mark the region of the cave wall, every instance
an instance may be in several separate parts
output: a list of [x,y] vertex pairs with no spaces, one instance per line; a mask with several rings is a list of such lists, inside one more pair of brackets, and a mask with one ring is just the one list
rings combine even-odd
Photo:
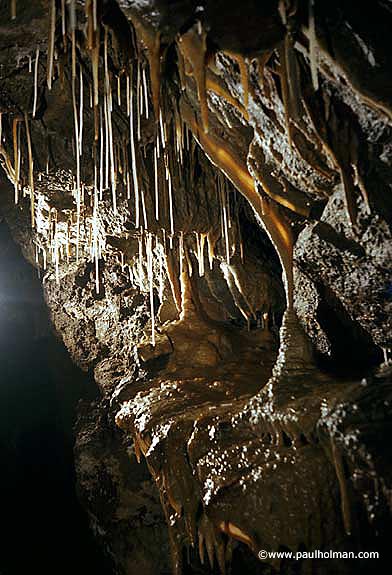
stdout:
[[[391,296],[391,154],[391,66],[387,42],[391,16],[389,2],[375,2],[371,14],[350,2],[253,2],[202,2],[111,1],[16,3],[16,18],[10,18],[9,6],[1,5],[0,65],[1,161],[9,183],[2,182],[1,209],[26,258],[41,271],[44,294],[53,324],[74,362],[93,377],[103,399],[80,410],[75,451],[80,494],[98,538],[120,571],[131,574],[142,564],[153,573],[168,568],[169,546],[175,573],[187,570],[186,548],[195,571],[204,555],[223,571],[230,558],[238,570],[261,548],[363,547],[363,541],[382,547],[390,497],[388,457],[380,430],[388,427]],[[146,467],[136,468],[142,454],[158,490],[168,533]],[[253,509],[269,509],[268,526]],[[147,514],[141,518],[139,500],[149,499]]]

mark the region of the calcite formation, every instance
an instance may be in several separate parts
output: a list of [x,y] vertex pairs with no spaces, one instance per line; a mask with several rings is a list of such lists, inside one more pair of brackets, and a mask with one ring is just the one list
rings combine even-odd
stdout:
[[[127,501],[138,494],[126,484],[142,457],[158,490],[167,527],[173,573],[227,571],[292,573],[293,564],[258,560],[258,550],[384,549],[390,523],[391,485],[390,450],[384,436],[390,425],[391,272],[392,66],[388,43],[392,22],[390,2],[378,0],[364,10],[353,2],[306,0],[231,1],[81,0],[13,0],[0,6],[0,158],[3,169],[1,209],[25,255],[39,271],[53,324],[78,367],[93,374],[103,400],[80,415],[76,448],[81,497],[118,570],[130,574],[140,567],[128,538],[120,533],[115,517],[126,518]],[[99,495],[99,479],[107,474],[118,490],[110,522]],[[314,560],[310,569],[318,573],[366,571],[368,566]],[[94,427],[102,417],[124,442],[102,439]],[[163,573],[159,552],[148,558],[148,573]],[[169,554],[165,537],[152,540]],[[145,524],[137,540],[151,537]],[[294,567],[306,573],[306,563]]]

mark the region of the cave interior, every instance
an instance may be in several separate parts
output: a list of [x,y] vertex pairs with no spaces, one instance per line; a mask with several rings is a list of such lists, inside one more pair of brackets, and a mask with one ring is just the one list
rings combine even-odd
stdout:
[[0,538],[0,575],[20,575],[26,572],[111,575],[308,575],[363,574],[388,568],[392,518],[391,402],[392,398],[392,55],[389,45],[392,28],[392,1],[379,0],[363,6],[351,0],[35,0],[7,0],[0,3],[0,429],[2,534]]

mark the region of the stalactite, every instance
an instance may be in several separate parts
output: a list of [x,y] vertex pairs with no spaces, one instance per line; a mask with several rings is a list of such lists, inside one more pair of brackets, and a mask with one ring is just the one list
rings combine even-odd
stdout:
[[54,251],[55,267],[55,271],[56,283],[58,286],[60,282],[59,273],[59,251],[58,240],[57,227],[57,223],[55,220],[54,229]]
[[61,26],[64,49],[65,50],[66,50],[67,44],[66,21],[66,0],[61,0]]
[[140,60],[137,63],[137,68],[136,91],[136,108],[137,130],[137,140],[140,141],[141,139],[141,126],[142,104],[141,94],[140,69]]
[[200,106],[203,130],[208,133],[208,109],[206,85],[206,33],[199,25],[197,28],[193,28],[178,38],[178,45],[186,63],[191,67],[191,72],[196,82],[198,95]]
[[16,0],[11,0],[10,11],[10,15],[12,20],[16,19]]
[[79,133],[78,117],[76,97],[76,86],[75,79],[73,76],[72,85],[72,98],[73,102],[74,124],[74,133],[76,164],[76,192],[77,214],[76,248],[76,257],[77,263],[79,260],[79,250],[80,228],[80,202],[81,198],[80,165]]
[[169,165],[167,165],[166,168],[166,175],[168,183],[168,190],[169,210],[170,232],[169,241],[171,249],[173,245],[174,229],[173,204],[172,182]]
[[95,286],[96,292],[98,295],[100,290],[99,275],[99,260],[98,237],[98,194],[96,186],[94,186],[94,197],[93,220],[93,238],[94,250],[95,276]]
[[154,302],[153,279],[153,261],[152,238],[152,234],[148,232],[146,242],[147,264],[148,278],[149,284],[150,304],[151,326],[151,343],[155,348],[155,325]]
[[[129,118],[130,134],[131,158],[132,166],[132,170],[133,182],[135,198],[135,224],[136,228],[139,228],[140,222],[139,190],[136,159],[135,145],[133,111],[133,88],[131,85],[130,96],[130,114]],[[132,78],[132,67],[130,73],[130,78]]]
[[35,204],[34,191],[34,164],[32,152],[31,138],[28,117],[26,112],[24,116],[25,118],[25,122],[26,134],[28,153],[28,157],[29,169],[28,167],[29,175],[30,199],[31,223],[32,227],[35,228],[35,207],[34,202]]
[[183,117],[193,134],[213,163],[219,167],[250,203],[275,247],[280,258],[284,272],[288,307],[292,308],[293,293],[292,248],[293,244],[292,233],[289,225],[273,204],[260,196],[255,189],[255,184],[245,164],[235,157],[227,144],[212,135],[208,135],[200,129],[188,105],[184,103],[181,109]]
[[140,191],[141,202],[142,206],[142,211],[143,217],[144,227],[147,231],[148,227],[147,214],[145,202],[145,195],[143,187]]
[[127,113],[128,118],[130,114],[130,81],[129,74],[127,74],[126,77],[126,99]]
[[310,65],[311,75],[313,86],[315,91],[317,91],[319,87],[318,74],[318,56],[317,45],[316,30],[315,21],[314,6],[315,0],[309,0],[308,8],[309,14],[309,49]]
[[143,92],[144,96],[144,102],[145,116],[147,120],[149,117],[149,111],[148,96],[147,83],[146,74],[146,70],[143,66],[142,75]]
[[222,220],[223,236],[225,248],[226,258],[226,262],[229,266],[230,262],[230,252],[229,239],[228,218],[227,209],[228,211],[227,198],[227,193],[225,187],[223,178],[220,175],[218,178],[218,191],[220,198],[220,203],[222,214]]
[[56,16],[56,4],[55,0],[51,0],[50,4],[49,17],[49,32],[48,43],[47,66],[47,85],[49,90],[51,90],[52,86],[53,69],[54,47],[55,38]]
[[80,84],[79,93],[79,149],[80,155],[82,158],[83,140],[83,108],[84,104],[83,83],[83,78],[82,69],[80,66],[79,73],[79,80]]
[[[163,119],[162,110],[160,110],[159,119],[160,131],[162,148],[165,149],[166,145],[165,132],[164,127],[164,123]],[[158,148],[159,150],[159,145]]]
[[214,251],[215,245],[215,240],[212,236],[212,232],[208,232],[207,235],[208,253],[208,257],[210,270],[214,269],[213,268],[213,263],[215,255]]
[[[105,117],[107,129],[107,135],[108,139],[106,142],[109,149],[110,178],[112,193],[112,204],[114,213],[117,213],[116,183],[115,159],[113,141],[112,112],[112,95],[110,77],[108,65],[108,32],[107,27],[105,27],[104,34],[104,64],[105,86],[105,97],[104,101],[105,111]],[[106,177],[108,180],[108,170],[107,168]]]
[[19,122],[18,118],[13,118],[13,143],[14,165],[14,196],[15,204],[17,204],[19,200],[19,170],[20,160],[19,137]]
[[36,52],[35,62],[34,69],[34,93],[33,104],[32,117],[35,118],[37,104],[38,90],[38,73],[39,55],[40,51],[38,46],[37,45]]
[[[161,303],[163,302],[164,286],[164,280],[163,259],[163,255],[159,254],[159,292],[158,296]],[[158,236],[156,236],[156,252],[159,253],[159,244]]]
[[159,198],[158,177],[158,173],[157,152],[157,143],[154,147],[154,178],[155,200],[155,218],[157,222],[159,219]]

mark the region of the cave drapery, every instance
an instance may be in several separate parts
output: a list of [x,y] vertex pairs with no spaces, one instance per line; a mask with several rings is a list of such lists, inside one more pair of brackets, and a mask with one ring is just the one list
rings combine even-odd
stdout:
[[[119,573],[167,573],[170,554],[172,573],[248,572],[292,573],[292,563],[258,559],[258,550],[386,549],[391,509],[391,454],[385,438],[390,428],[391,275],[392,171],[392,62],[388,42],[392,24],[391,1],[378,0],[365,10],[352,0],[286,0],[201,0],[12,0],[0,4],[0,160],[2,167],[0,209],[24,255],[38,269],[52,323],[75,364],[94,378],[101,398],[80,409],[74,449],[79,493],[96,535]],[[310,561],[315,573],[352,573],[354,565],[342,562],[315,560]],[[134,513],[137,501],[153,517],[152,521]],[[364,573],[370,566],[363,560],[354,568]]]

